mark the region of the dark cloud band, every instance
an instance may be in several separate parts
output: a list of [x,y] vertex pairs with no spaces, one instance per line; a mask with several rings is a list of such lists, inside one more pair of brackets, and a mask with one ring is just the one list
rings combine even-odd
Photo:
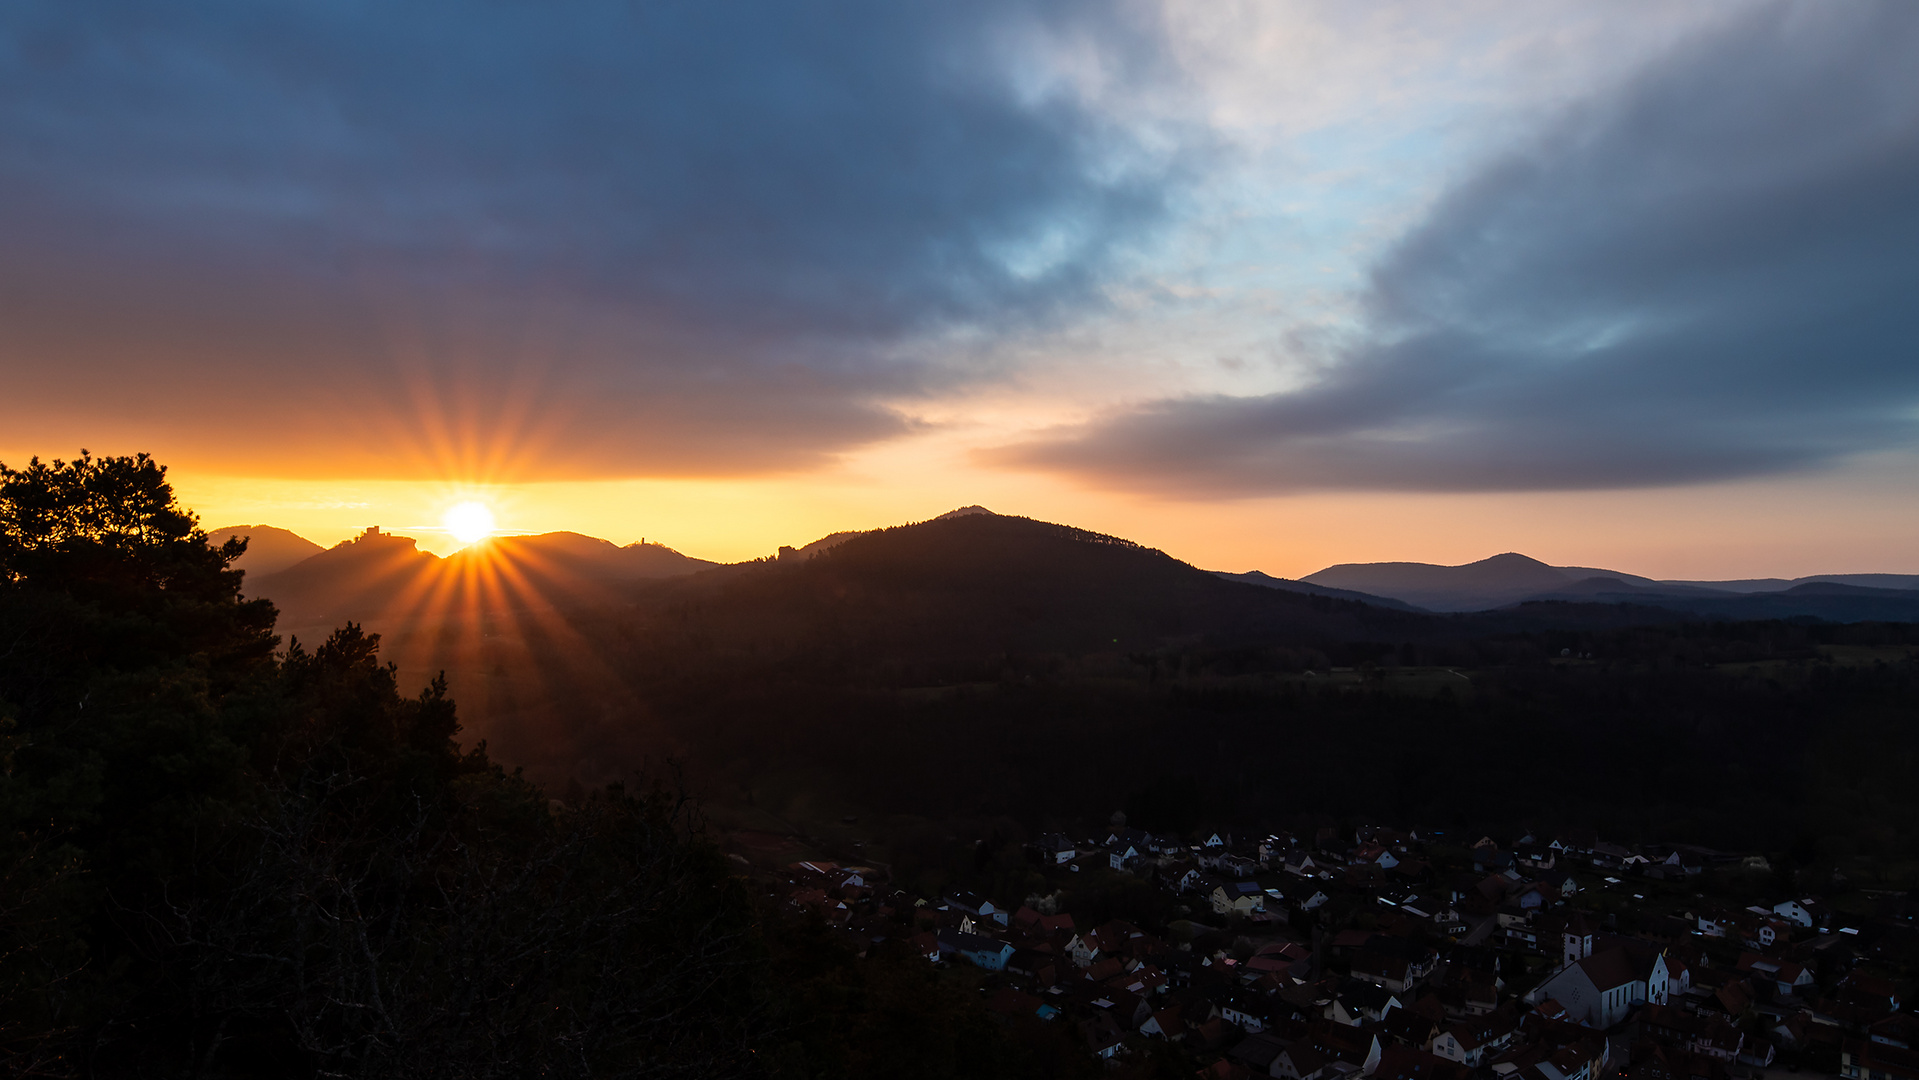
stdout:
[[[900,429],[874,397],[942,378],[913,343],[945,333],[1040,323],[1096,304],[1117,247],[1162,221],[1172,168],[1045,62],[1048,49],[1089,49],[1134,82],[1165,77],[1151,21],[1131,7],[1078,0],[996,0],[950,5],[851,0],[803,5],[762,2],[375,3],[302,0],[77,5],[29,1],[0,11],[0,352],[9,369],[49,371],[24,422],[143,419],[101,414],[122,379],[144,374],[150,408],[198,406],[231,429],[323,427],[299,392],[320,372],[336,394],[367,388],[362,410],[391,410],[376,388],[408,378],[509,406],[519,373],[535,367],[576,392],[576,412],[674,419],[672,448],[602,430],[607,470],[641,473],[701,460],[720,471],[782,465]],[[467,326],[457,353],[440,342],[447,325]]]

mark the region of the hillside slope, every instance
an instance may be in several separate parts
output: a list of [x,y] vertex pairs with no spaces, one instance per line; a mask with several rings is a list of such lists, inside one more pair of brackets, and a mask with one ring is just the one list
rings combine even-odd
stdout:
[[1412,611],[1425,610],[1398,599],[1345,589],[1335,588],[1297,580],[1274,577],[1257,570],[1241,573],[1214,571],[1215,575],[1226,580],[1304,594],[1352,600],[1383,607]]
[[1410,562],[1395,562],[1335,565],[1305,576],[1302,580],[1312,584],[1391,597],[1434,611],[1471,611],[1495,608],[1559,588],[1578,580],[1567,572],[1518,553],[1506,553],[1468,564],[1449,566]]
[[650,617],[649,647],[723,664],[742,656],[808,658],[858,666],[900,662],[970,666],[1012,653],[1127,653],[1202,642],[1301,643],[1325,639],[1382,640],[1431,631],[1432,616],[1230,581],[1129,541],[1021,517],[977,513],[862,533],[804,560],[763,564],[738,572],[699,575],[652,586],[634,597]]
[[244,571],[254,578],[276,573],[324,551],[322,546],[286,529],[263,524],[222,527],[208,532],[209,544],[218,548],[235,535],[248,540],[247,552],[232,567]]

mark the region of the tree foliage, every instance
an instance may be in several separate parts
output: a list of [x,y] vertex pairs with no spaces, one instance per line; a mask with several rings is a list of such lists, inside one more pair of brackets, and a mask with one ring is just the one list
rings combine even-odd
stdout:
[[0,1053],[14,1075],[723,1076],[748,1072],[766,1023],[759,947],[750,900],[668,791],[609,789],[564,808],[456,739],[460,726],[442,680],[409,700],[378,656],[378,638],[350,624],[310,651],[295,641],[278,653],[270,604],[242,599],[238,540],[215,550],[151,459],[85,455],[0,472],[0,1012]]

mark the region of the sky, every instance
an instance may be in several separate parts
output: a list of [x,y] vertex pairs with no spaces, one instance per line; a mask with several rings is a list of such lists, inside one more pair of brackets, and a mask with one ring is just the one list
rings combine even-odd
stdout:
[[1299,576],[1335,562],[1401,559],[1456,563],[1515,549],[1552,562],[1694,579],[1919,569],[1919,64],[1919,6],[1897,2],[1253,2],[1246,0],[1044,0],[760,2],[221,0],[164,5],[23,0],[0,9],[0,461],[151,451],[208,526],[269,522],[331,544],[375,523],[447,552],[446,508],[480,500],[507,531],[569,530],[729,560],[973,504],[1123,535],[1206,567]]

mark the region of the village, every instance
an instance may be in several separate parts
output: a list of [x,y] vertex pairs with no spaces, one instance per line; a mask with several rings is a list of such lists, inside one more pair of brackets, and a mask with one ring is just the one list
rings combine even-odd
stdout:
[[[904,949],[976,986],[988,1009],[1007,1023],[1069,1024],[1088,1051],[1118,1070],[1147,1057],[1182,1056],[1201,1078],[1281,1077],[1287,1080],[1600,1080],[1741,1080],[1798,1071],[1862,1080],[1919,1080],[1919,1016],[1903,1011],[1919,940],[1906,894],[1850,889],[1843,913],[1815,897],[1765,893],[1784,884],[1765,858],[1684,846],[1629,848],[1580,833],[1495,839],[1360,826],[1246,837],[1219,831],[1180,836],[1129,828],[1118,813],[1098,836],[1045,835],[1023,846],[1024,858],[1054,888],[1013,898],[951,888],[916,896],[873,867],[816,859],[785,865],[769,886],[792,916],[820,921],[851,950]],[[1174,916],[1158,927],[1071,909],[1093,881],[1154,889]]]

